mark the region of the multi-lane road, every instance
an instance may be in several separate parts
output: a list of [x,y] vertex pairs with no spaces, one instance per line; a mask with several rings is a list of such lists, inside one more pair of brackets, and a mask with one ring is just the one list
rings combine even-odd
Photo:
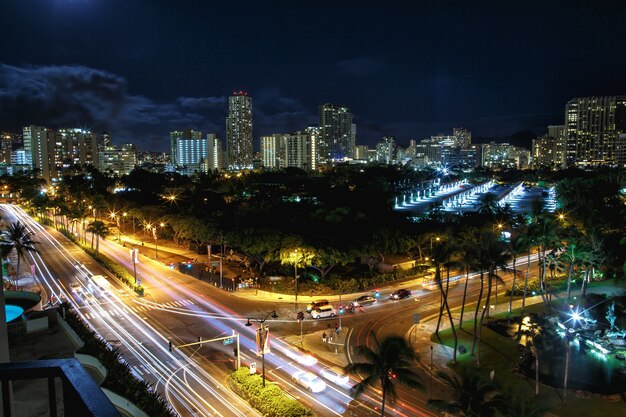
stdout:
[[[313,393],[292,381],[292,375],[302,370],[319,374],[322,369],[331,365],[283,342],[280,337],[299,333],[293,305],[284,303],[265,303],[238,297],[210,286],[142,256],[136,269],[146,289],[146,296],[140,299],[118,283],[81,250],[53,229],[42,227],[16,206],[2,205],[2,216],[7,221],[20,220],[36,233],[39,253],[32,255],[31,263],[36,264],[37,274],[46,291],[71,302],[84,320],[112,345],[119,348],[125,359],[138,377],[152,384],[172,405],[176,412],[184,416],[248,416],[259,415],[248,404],[227,388],[226,377],[235,367],[234,344],[224,345],[221,341],[183,348],[175,347],[187,343],[239,334],[241,363],[246,366],[253,362],[261,369],[261,360],[256,351],[256,326],[245,326],[248,318],[262,318],[275,309],[279,317],[266,322],[271,332],[271,353],[265,356],[267,381],[277,384],[287,393],[313,409],[319,416],[370,415],[380,403],[380,393],[372,389],[358,400],[357,408],[348,390],[358,380],[352,379],[345,385],[339,386],[327,381],[327,387],[322,393]],[[405,334],[411,327],[413,314],[417,312],[423,317],[437,311],[439,300],[438,292],[415,288],[413,298],[396,302],[380,302],[362,312],[344,316],[344,326],[351,329],[346,345],[346,352],[351,357],[354,346],[369,344],[372,335]],[[436,416],[426,406],[425,397],[410,389],[402,389],[399,401],[388,409],[389,416]],[[100,240],[100,251],[132,272],[128,249],[108,240]],[[110,289],[101,290],[91,277],[98,274],[106,276],[112,285]],[[450,302],[460,304],[459,288],[452,288]],[[475,283],[470,286],[470,295],[477,291]],[[171,353],[167,347],[170,341],[174,347]]]

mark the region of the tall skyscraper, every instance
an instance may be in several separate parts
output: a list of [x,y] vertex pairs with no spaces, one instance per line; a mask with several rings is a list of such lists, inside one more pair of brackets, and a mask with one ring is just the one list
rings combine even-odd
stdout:
[[252,120],[252,99],[245,91],[238,91],[233,93],[229,98],[229,112],[226,121],[226,149],[228,169],[233,170],[237,170],[250,168],[252,164],[253,154],[252,129],[253,125]]
[[575,98],[567,103],[565,109],[566,161],[567,165],[578,165],[582,166],[608,164],[622,164],[626,162],[618,160],[619,155],[618,148],[619,136],[626,133],[626,96],[604,96],[600,97],[591,97]]
[[26,160],[25,161],[35,173],[37,177],[43,178],[50,184],[51,178],[49,144],[53,140],[54,134],[51,130],[41,126],[31,125],[23,128],[24,150]]
[[327,162],[335,160],[341,160],[345,158],[353,158],[355,145],[356,127],[353,123],[353,115],[347,107],[327,103],[319,107],[319,126],[321,130],[320,151],[319,155],[322,162]]

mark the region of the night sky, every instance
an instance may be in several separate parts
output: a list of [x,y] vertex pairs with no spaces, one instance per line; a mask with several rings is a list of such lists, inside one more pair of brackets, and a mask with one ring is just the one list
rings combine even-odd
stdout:
[[326,101],[351,107],[357,126],[357,144],[373,145],[384,135],[394,135],[401,144],[462,126],[471,129],[474,136],[499,137],[527,129],[543,135],[548,124],[562,124],[565,102],[576,96],[626,94],[626,2],[622,1],[381,1],[237,1],[45,0],[0,0],[0,130],[19,132],[24,125],[38,124],[50,127],[87,127],[97,132],[108,129],[115,144],[134,141],[140,149],[167,150],[169,143],[168,131],[189,127],[223,136],[228,97],[234,90],[245,89],[253,97],[255,149],[260,135],[291,132],[318,122],[317,107]]

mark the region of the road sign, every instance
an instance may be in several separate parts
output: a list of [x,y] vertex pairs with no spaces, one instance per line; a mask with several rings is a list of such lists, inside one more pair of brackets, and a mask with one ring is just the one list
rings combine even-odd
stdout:
[[234,343],[234,338],[226,338],[228,339],[224,339],[223,342],[224,345],[228,345]]
[[256,363],[250,363],[249,367],[250,375],[252,375],[256,374]]

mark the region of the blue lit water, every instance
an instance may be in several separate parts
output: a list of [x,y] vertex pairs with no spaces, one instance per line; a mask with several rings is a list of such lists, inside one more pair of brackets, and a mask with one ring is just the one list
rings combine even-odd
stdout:
[[12,305],[7,304],[5,307],[7,324],[8,323],[14,320],[22,315],[24,311],[24,309],[18,306]]

